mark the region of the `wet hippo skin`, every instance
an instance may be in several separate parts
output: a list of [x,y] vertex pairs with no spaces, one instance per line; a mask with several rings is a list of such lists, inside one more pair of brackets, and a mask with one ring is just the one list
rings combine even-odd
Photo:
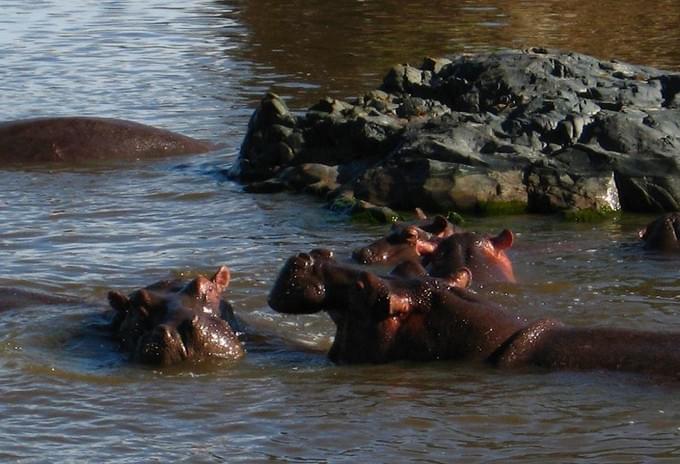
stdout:
[[203,153],[217,149],[216,145],[169,131],[125,120],[90,117],[55,117],[12,121],[0,123],[0,165],[50,162],[75,163],[79,162],[121,160]]
[[0,287],[0,312],[29,307],[46,306],[75,304],[81,301],[50,294],[8,287]]
[[109,302],[115,313],[111,326],[115,337],[120,341],[121,349],[130,354],[131,360],[147,364],[168,365],[184,361],[205,361],[211,359],[240,359],[244,354],[244,349],[235,332],[236,322],[231,305],[222,298],[222,293],[229,283],[230,274],[227,266],[223,266],[209,279],[201,275],[189,281],[181,279],[170,281],[160,281],[126,295],[113,291],[109,292]]
[[[393,339],[399,330],[383,309],[374,315],[369,311],[364,311],[364,301],[356,297],[357,282],[380,280],[383,289],[392,289],[395,293],[416,299],[423,295],[429,295],[437,290],[466,285],[469,281],[469,271],[461,270],[445,278],[433,278],[423,274],[422,266],[408,261],[399,265],[391,275],[380,278],[374,274],[336,261],[328,250],[314,250],[309,253],[300,253],[288,259],[269,294],[268,304],[278,312],[296,314],[313,313],[326,310],[336,324],[337,332],[329,357],[336,362],[379,362],[400,358],[393,353],[392,348],[399,350],[409,344],[402,342],[389,343],[389,348],[382,343]],[[371,287],[364,285],[365,290]]]
[[511,231],[505,229],[496,236],[491,236],[470,232],[462,232],[451,236],[441,241],[427,258],[429,274],[434,277],[440,277],[448,275],[462,267],[467,267],[471,272],[476,283],[501,282],[516,282],[512,264],[506,253],[514,241],[514,237]]
[[680,252],[680,212],[673,212],[664,215],[656,219],[650,223],[643,229],[639,233],[640,238],[643,240],[645,249],[652,250],[657,250],[663,252]]
[[380,363],[401,360],[427,361],[442,360],[478,361],[505,368],[523,368],[532,366],[554,370],[608,370],[634,372],[676,378],[680,378],[680,333],[639,331],[617,328],[591,328],[569,327],[556,320],[544,319],[529,323],[523,318],[481,297],[465,288],[473,275],[465,267],[447,280],[419,277],[419,272],[407,269],[404,274],[382,277],[370,272],[347,273],[330,259],[302,253],[290,258],[283,267],[269,297],[269,304],[274,310],[285,313],[309,313],[326,310],[336,324],[336,335],[328,357],[337,363]]
[[420,257],[431,252],[441,240],[461,231],[459,228],[439,214],[429,218],[420,210],[416,210],[418,220],[411,222],[398,222],[393,224],[388,234],[384,237],[368,245],[354,250],[352,254],[353,261],[363,264],[397,264],[403,261],[420,259]]

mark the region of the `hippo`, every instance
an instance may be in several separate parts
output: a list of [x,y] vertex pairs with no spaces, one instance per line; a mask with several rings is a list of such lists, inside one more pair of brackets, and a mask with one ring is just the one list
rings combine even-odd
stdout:
[[516,282],[512,264],[505,251],[513,245],[514,237],[510,230],[505,229],[495,236],[484,235],[473,232],[463,232],[455,234],[441,241],[428,257],[427,262],[429,274],[434,277],[442,277],[448,275],[462,267],[469,268],[477,283],[500,282]]
[[205,153],[220,148],[216,145],[165,130],[125,120],[93,117],[56,117],[12,121],[0,123],[0,165],[53,162],[74,163],[119,160],[131,160],[143,158]]
[[129,353],[132,361],[148,364],[166,366],[187,360],[197,362],[213,359],[235,360],[244,356],[244,348],[237,334],[238,326],[231,305],[220,297],[229,283],[230,273],[226,266],[221,266],[210,279],[201,275],[189,281],[183,279],[160,281],[126,295],[116,291],[110,291],[108,295],[109,302],[114,311],[111,327],[115,337],[119,340],[123,351]]
[[[298,314],[306,314],[326,311],[335,323],[338,329],[329,357],[333,362],[358,362],[357,354],[345,359],[346,352],[343,347],[351,344],[357,331],[353,329],[352,321],[359,321],[360,318],[351,317],[353,305],[348,298],[357,282],[368,276],[374,275],[363,270],[335,260],[332,251],[316,249],[308,253],[299,253],[289,258],[279,274],[269,294],[268,303],[276,312]],[[438,289],[467,285],[470,277],[469,270],[463,269],[445,278],[433,278],[422,274],[418,265],[408,261],[399,265],[400,271],[384,277],[384,281],[404,289],[402,294],[409,294],[415,299],[421,294],[428,294]],[[372,324],[373,319],[369,317],[365,324]],[[373,342],[379,340],[374,337]]]
[[676,378],[680,378],[680,332],[656,332],[611,328],[590,328],[570,327],[553,318],[530,322],[499,305],[490,302],[468,289],[472,273],[464,268],[459,270],[455,278],[445,284],[432,278],[424,279],[385,277],[366,271],[359,273],[353,282],[334,277],[332,268],[320,270],[313,256],[302,254],[291,258],[284,266],[269,299],[269,304],[274,310],[285,313],[308,313],[324,310],[330,314],[337,327],[334,341],[328,356],[335,363],[383,363],[401,360],[421,361],[446,360],[477,362],[507,369],[543,368],[550,370],[602,370],[621,371]]
[[395,222],[386,236],[364,247],[359,248],[353,251],[352,256],[353,260],[362,264],[376,264],[391,265],[408,260],[417,260],[425,254],[431,253],[440,240],[462,231],[440,214],[429,218],[420,210],[416,208],[417,221],[411,222]]
[[661,216],[650,223],[643,229],[639,232],[639,236],[644,242],[644,248],[650,250],[656,250],[664,252],[676,252],[680,251],[680,212],[672,212]]
[[25,308],[29,307],[42,306],[67,305],[80,303],[81,301],[60,296],[40,292],[32,291],[9,287],[0,287],[0,313],[6,311]]

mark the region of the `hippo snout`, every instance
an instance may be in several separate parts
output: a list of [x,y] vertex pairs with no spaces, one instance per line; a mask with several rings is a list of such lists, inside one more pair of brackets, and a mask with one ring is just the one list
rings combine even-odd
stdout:
[[179,331],[165,324],[154,327],[150,333],[143,335],[140,339],[136,350],[132,357],[137,361],[150,364],[164,365],[168,365],[179,362],[187,358],[187,353],[184,341]]

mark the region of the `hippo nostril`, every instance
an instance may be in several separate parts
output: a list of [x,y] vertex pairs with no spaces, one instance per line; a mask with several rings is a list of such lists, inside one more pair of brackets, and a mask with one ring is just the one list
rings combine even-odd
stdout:
[[366,248],[361,248],[353,251],[352,256],[354,260],[362,264],[368,264],[372,257],[372,253],[370,249]]

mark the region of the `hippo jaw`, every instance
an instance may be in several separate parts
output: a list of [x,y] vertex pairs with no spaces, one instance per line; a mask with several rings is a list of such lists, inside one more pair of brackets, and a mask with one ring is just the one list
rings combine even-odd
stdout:
[[141,337],[137,346],[132,355],[133,360],[144,363],[165,366],[188,360],[195,362],[205,361],[209,359],[228,359],[235,360],[241,358],[245,353],[236,335],[228,324],[224,321],[215,317],[194,315],[192,319],[186,319],[176,328],[164,324],[157,326],[150,332]]

